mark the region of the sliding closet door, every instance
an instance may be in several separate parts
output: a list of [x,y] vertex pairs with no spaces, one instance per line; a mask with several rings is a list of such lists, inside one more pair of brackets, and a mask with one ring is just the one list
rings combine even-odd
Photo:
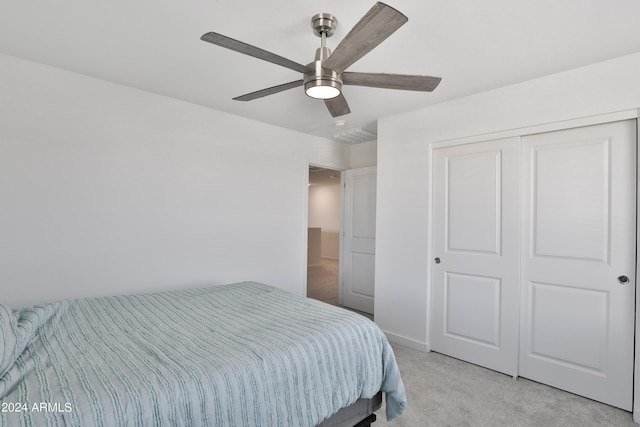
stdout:
[[432,307],[431,348],[436,351],[512,375],[517,373],[519,285],[519,227],[520,137],[500,140],[442,148],[433,150],[433,168]]
[[632,407],[635,272],[635,228],[636,126],[634,120],[523,137],[523,217],[522,276],[523,280],[520,370],[522,376],[628,410]]

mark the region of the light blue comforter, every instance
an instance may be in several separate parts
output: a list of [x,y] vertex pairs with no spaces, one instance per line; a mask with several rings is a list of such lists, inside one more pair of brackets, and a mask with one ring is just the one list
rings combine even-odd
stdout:
[[387,419],[394,418],[402,412],[406,403],[404,388],[393,352],[382,332],[369,320],[354,313],[253,282],[231,285],[143,295],[67,300],[15,312],[0,304],[0,426],[270,426],[313,426],[361,397],[370,398],[380,390],[386,392]]

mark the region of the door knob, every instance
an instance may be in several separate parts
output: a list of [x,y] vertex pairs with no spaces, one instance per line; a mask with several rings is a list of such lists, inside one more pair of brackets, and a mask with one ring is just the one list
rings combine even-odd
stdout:
[[435,257],[437,258],[434,258],[434,262],[437,264],[439,264],[441,261],[439,257]]
[[629,278],[627,276],[623,275],[621,277],[620,275],[617,279],[620,284],[627,284],[629,282]]

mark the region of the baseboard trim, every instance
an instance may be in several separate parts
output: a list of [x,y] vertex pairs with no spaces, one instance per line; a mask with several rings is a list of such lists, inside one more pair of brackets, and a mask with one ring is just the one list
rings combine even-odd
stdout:
[[430,352],[430,344],[427,342],[423,342],[410,338],[397,334],[384,330],[383,331],[389,341],[396,344],[399,344],[412,349],[423,352]]

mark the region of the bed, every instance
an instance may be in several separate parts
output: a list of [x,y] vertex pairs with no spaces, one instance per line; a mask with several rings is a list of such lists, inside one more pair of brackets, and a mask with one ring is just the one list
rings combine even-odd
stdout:
[[255,282],[244,282],[229,285],[147,294],[65,300],[14,311],[0,304],[0,426],[26,425],[41,426],[300,426],[364,426],[374,420],[384,391],[387,419],[393,419],[402,412],[406,404],[404,387],[393,352],[384,335],[374,323],[358,314]]

